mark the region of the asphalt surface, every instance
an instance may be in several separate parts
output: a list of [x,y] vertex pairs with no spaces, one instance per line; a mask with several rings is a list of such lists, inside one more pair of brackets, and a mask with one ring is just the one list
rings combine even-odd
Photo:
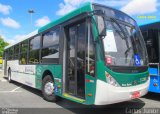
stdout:
[[154,110],[158,111],[157,112],[153,114],[159,114],[160,112],[160,94],[150,93],[141,98],[121,103],[114,104],[110,105],[98,106],[88,106],[76,103],[65,99],[61,99],[60,101],[56,103],[50,102],[45,101],[42,97],[41,91],[34,89],[18,83],[17,82],[9,83],[8,84],[7,78],[3,78],[3,73],[1,70],[0,73],[0,114],[7,114],[7,110],[15,114],[22,114],[20,113],[29,114],[56,114],[83,114],[110,114],[121,114],[121,113],[125,114],[129,114],[133,113],[137,114],[143,110],[144,112],[144,109],[149,109],[158,108]]

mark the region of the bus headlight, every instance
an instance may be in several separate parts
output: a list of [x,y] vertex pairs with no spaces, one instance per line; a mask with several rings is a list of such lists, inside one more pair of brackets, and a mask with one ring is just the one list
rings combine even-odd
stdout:
[[121,87],[120,86],[116,80],[108,73],[106,71],[105,75],[106,73],[106,81],[110,84],[117,87]]

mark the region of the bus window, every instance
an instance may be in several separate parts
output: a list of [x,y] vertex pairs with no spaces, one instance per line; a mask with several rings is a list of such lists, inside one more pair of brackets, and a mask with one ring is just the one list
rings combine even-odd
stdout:
[[12,60],[14,58],[13,53],[14,55],[14,47],[10,47],[9,50],[8,60]]
[[95,74],[95,51],[94,46],[93,35],[91,31],[91,27],[88,27],[88,31],[89,35],[88,33],[87,44],[87,50],[86,57],[87,55],[86,60],[86,67],[87,65],[86,69],[86,73],[92,76],[96,75]]
[[28,48],[28,40],[24,41],[21,43],[21,53],[26,52],[27,52]]
[[5,59],[6,55],[6,49],[3,53],[3,54],[2,58]]
[[3,55],[3,59],[6,59],[7,61],[8,57],[8,49],[4,51]]
[[30,40],[29,51],[29,62],[28,60],[29,64],[38,64],[39,62],[39,53],[40,45],[41,37],[39,36],[37,36],[35,37]]
[[30,51],[29,54],[29,62],[28,60],[29,64],[38,64],[39,62],[39,50],[32,50],[34,51]]
[[41,37],[39,36],[37,36],[33,38],[30,40],[30,46],[29,44],[30,50],[35,50],[40,49],[40,43]]
[[19,52],[19,44],[15,46],[14,50],[15,54],[18,54]]
[[57,30],[51,30],[43,35],[43,41],[42,45],[43,43],[41,58],[41,62],[44,63],[59,63],[59,29],[55,29]]
[[158,48],[157,49],[158,45],[158,41],[157,43],[158,39],[158,31],[154,30],[150,29],[152,30],[148,30],[147,34],[148,33],[146,36],[145,32],[142,33],[144,37],[144,41],[145,39],[147,50],[150,64],[151,63],[158,63],[159,61]]
[[27,64],[27,53],[23,53],[21,54],[20,55],[20,64]]
[[51,47],[55,45],[59,44],[59,29],[55,29],[57,30],[52,30],[48,32],[43,35],[43,48],[47,47]]
[[28,40],[26,40],[21,43],[20,57],[20,62],[19,60],[20,64],[27,64],[27,56],[28,44]]
[[15,60],[18,60],[19,50],[19,44],[18,44],[14,46],[14,55],[13,55]]

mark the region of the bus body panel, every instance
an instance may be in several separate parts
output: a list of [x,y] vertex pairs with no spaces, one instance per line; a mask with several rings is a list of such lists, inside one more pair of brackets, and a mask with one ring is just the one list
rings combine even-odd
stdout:
[[55,94],[57,95],[61,95],[62,93],[62,65],[36,65],[36,72],[37,70],[36,75],[36,88],[40,89],[40,91],[42,87],[42,83],[43,77],[45,72],[48,71],[50,72],[54,80],[55,84],[55,89],[56,87],[55,91],[56,89]]
[[[11,79],[15,81],[19,82],[28,86],[39,89],[40,91],[42,86],[42,81],[43,75],[45,71],[50,71],[52,74],[53,78],[55,81],[55,85],[58,89],[59,88],[57,93],[55,94],[59,95],[61,93],[62,83],[61,78],[62,76],[61,65],[19,65],[19,61],[17,60],[13,60],[15,61],[7,61],[7,68],[8,70],[11,69]],[[8,76],[8,71],[7,74]]]
[[87,105],[91,104],[94,104],[95,100],[96,86],[96,81],[95,77],[91,76],[86,74],[85,79],[85,90],[86,98],[85,96],[86,100],[85,98],[85,104],[89,104]]
[[140,92],[140,96],[138,97],[145,96],[143,95],[147,94],[148,90],[149,80],[143,84],[135,86],[129,87],[116,87],[104,82],[105,81],[97,80],[96,94],[95,101],[95,105],[102,105],[111,104],[119,102],[131,100],[132,99],[131,94],[132,96],[132,93],[137,91]]
[[117,79],[118,84],[123,87],[127,87],[132,86],[139,85],[144,83],[148,80],[149,76],[149,71],[147,70],[146,72],[138,73],[120,73],[114,72],[109,69],[106,67],[106,73],[109,73],[116,81]]
[[160,93],[160,76],[158,72],[159,72],[158,69],[159,68],[150,68],[150,80],[149,91],[152,92]]
[[[35,70],[36,66],[37,65],[19,65],[19,61],[17,60],[13,60],[15,61],[7,61],[7,70],[9,70],[10,68],[11,72],[11,79],[13,80],[21,83],[31,87],[36,88],[35,79],[36,68]],[[8,76],[8,71],[7,74]]]

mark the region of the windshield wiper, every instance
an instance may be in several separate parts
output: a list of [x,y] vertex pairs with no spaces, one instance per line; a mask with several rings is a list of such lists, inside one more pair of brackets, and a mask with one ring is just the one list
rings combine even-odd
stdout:
[[132,47],[130,47],[125,51],[125,55],[127,55],[131,48],[132,50]]
[[124,37],[122,36],[119,30],[118,31],[114,25],[113,23],[112,26],[116,29],[118,33],[121,37],[123,39],[126,41],[127,48],[129,48],[129,44],[127,39],[128,37],[123,29],[119,23],[116,19],[110,17],[111,20],[118,26],[122,33],[123,33]]
[[125,51],[125,55],[127,59],[128,53],[132,48],[133,47],[131,47],[127,48],[127,50]]
[[124,36],[125,37],[122,36],[119,30],[118,31],[114,25],[113,23],[112,26],[116,29],[116,33],[117,31],[118,33],[123,40],[125,40],[127,48],[127,49],[124,54],[125,54],[126,61],[127,61],[128,53],[132,48],[133,47],[129,47],[129,44],[127,38],[129,37],[125,34],[127,33],[122,29],[126,29],[127,28],[122,28],[118,21],[116,19],[112,18],[110,18],[119,28],[123,34]]
[[[119,23],[116,19],[110,17],[110,20],[114,22],[116,24],[120,30],[120,31],[118,30],[117,29],[113,23],[112,24],[112,25],[119,34],[120,35],[122,39],[126,39],[126,35],[123,29]],[[120,33],[121,32],[123,33],[123,35]]]

